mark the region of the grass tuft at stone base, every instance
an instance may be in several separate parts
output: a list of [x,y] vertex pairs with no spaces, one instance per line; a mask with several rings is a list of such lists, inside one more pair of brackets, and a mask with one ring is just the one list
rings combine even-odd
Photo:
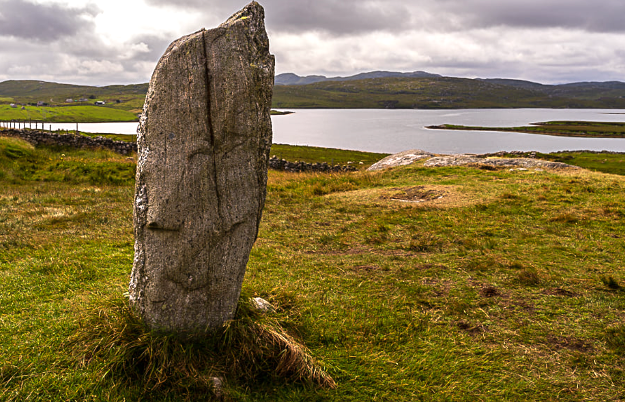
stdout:
[[248,295],[242,295],[235,319],[213,333],[197,336],[190,340],[184,340],[174,335],[151,331],[132,311],[124,298],[110,299],[92,306],[81,313],[78,329],[65,343],[79,369],[95,369],[100,380],[125,388],[139,388],[142,396],[148,398],[155,392],[161,397],[165,395],[186,395],[209,394],[215,398],[228,396],[228,384],[241,384],[261,380],[286,383],[301,383],[330,389],[337,387],[334,381],[311,355],[309,350],[286,331],[271,314],[261,312],[254,307]]

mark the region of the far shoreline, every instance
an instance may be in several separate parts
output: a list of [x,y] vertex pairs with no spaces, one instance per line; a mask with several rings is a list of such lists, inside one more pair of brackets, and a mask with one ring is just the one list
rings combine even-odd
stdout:
[[578,121],[565,122],[555,121],[546,122],[532,123],[532,126],[516,127],[492,127],[470,126],[446,124],[425,126],[426,128],[436,130],[478,131],[487,131],[510,132],[566,137],[597,138],[625,138],[625,123],[617,122],[600,122]]

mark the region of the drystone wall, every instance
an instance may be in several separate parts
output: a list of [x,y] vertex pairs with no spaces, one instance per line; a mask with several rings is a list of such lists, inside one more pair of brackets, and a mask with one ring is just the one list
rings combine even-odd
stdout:
[[327,163],[317,163],[295,162],[291,162],[272,156],[269,160],[269,168],[276,170],[291,172],[324,172],[328,173],[335,172],[348,172],[357,171],[356,167],[341,165],[331,165]]
[[115,141],[105,137],[99,136],[94,138],[81,135],[69,134],[60,134],[43,131],[24,129],[6,129],[0,131],[0,136],[20,138],[28,142],[34,146],[44,145],[70,147],[82,149],[83,148],[92,149],[105,148],[123,155],[128,155],[137,151],[137,147],[136,143],[121,141]]

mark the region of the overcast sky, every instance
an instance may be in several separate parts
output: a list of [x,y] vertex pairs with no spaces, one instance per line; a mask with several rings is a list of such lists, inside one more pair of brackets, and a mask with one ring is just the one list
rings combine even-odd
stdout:
[[[545,83],[562,83],[580,81],[625,81],[625,0],[265,0],[260,2],[265,8],[271,51],[276,57],[276,73],[292,72],[301,75],[345,76],[367,71],[382,70],[407,72],[420,70],[449,76],[522,79]],[[159,58],[169,43],[181,36],[202,29],[215,27],[250,1],[234,0],[79,0],[0,0],[0,81],[15,79],[34,79],[64,83],[98,85],[140,83],[148,81]]]

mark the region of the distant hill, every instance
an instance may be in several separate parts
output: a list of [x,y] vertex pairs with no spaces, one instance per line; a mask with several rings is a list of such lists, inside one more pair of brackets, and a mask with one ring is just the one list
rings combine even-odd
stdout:
[[548,86],[538,83],[529,81],[510,79],[502,79],[498,78],[492,79],[480,79],[476,79],[478,80],[486,82],[493,84],[501,85],[510,86],[518,88],[533,90],[541,90]]
[[[509,79],[474,79],[446,77],[421,71],[407,72],[374,71],[346,77],[327,77],[319,75],[302,77],[292,73],[282,74],[275,77],[273,108],[433,108],[437,109],[464,108],[625,108],[625,83],[616,81],[604,82],[582,82],[557,85],[546,85],[529,81]],[[30,80],[26,81],[0,81],[0,103],[28,103],[42,101],[54,104],[64,104],[66,99],[98,99],[107,101],[107,106],[140,113],[148,87],[148,83],[131,85],[113,85],[101,87],[72,85]]]
[[625,83],[617,81],[599,82],[580,82],[556,85],[546,85],[528,81],[515,80],[509,79],[481,79],[484,81],[491,83],[533,90],[552,96],[560,96],[584,99],[598,99],[602,97],[620,97],[625,96]]
[[303,77],[297,75],[292,73],[283,73],[275,76],[274,85],[305,85],[317,82],[321,82],[327,80],[326,76],[314,75]]
[[11,80],[9,81],[0,82],[0,98],[10,98],[12,102],[21,103],[31,103],[41,101],[52,104],[64,103],[66,99],[71,99],[75,100],[84,99],[88,99],[92,100],[97,99],[112,101],[118,100],[127,101],[133,100],[136,107],[136,98],[140,98],[140,102],[142,103],[148,88],[148,84],[118,85],[102,86],[104,87],[74,85],[32,80]]
[[[546,85],[528,81],[508,79],[473,79],[446,77],[421,72],[405,73],[373,72],[350,77],[338,77],[306,84],[302,83],[309,77],[299,77],[294,74],[285,76],[286,80],[280,78],[280,82],[299,82],[295,84],[274,86],[274,107],[279,108],[434,108],[438,109],[455,108],[625,108],[625,82],[585,82],[557,85]],[[425,74],[425,76],[410,77],[414,75]],[[369,78],[357,79],[364,76]]]
[[347,81],[378,78],[415,78],[438,77],[441,75],[428,73],[423,71],[418,71],[405,73],[401,72],[377,71],[373,71],[346,77],[335,77],[327,78],[326,76],[318,75],[314,75],[302,77],[292,73],[287,73],[276,75],[275,80],[275,85],[305,85],[318,82],[335,81]]

